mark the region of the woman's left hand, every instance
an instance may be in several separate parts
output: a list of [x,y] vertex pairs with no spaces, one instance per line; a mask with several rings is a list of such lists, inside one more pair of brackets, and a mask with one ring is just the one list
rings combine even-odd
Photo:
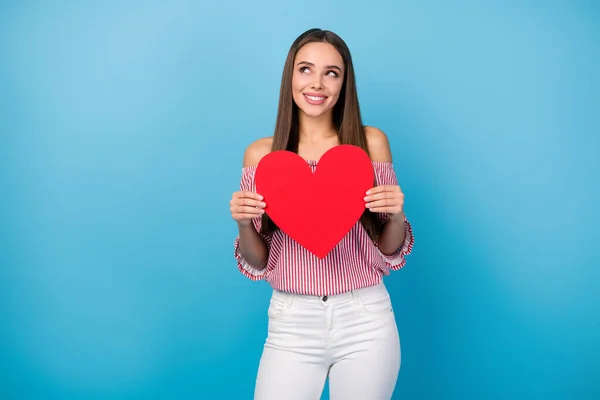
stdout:
[[366,206],[371,212],[386,213],[392,218],[401,218],[403,215],[404,195],[400,187],[396,185],[383,185],[381,186],[377,186],[367,191],[367,195],[364,199],[366,203]]

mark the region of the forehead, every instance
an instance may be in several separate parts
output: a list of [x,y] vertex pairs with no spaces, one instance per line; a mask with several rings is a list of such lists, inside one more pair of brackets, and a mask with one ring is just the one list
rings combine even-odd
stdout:
[[314,42],[313,43],[309,43],[300,48],[296,55],[295,62],[296,64],[300,62],[309,62],[318,66],[336,65],[343,69],[344,62],[340,54],[334,46],[328,43]]

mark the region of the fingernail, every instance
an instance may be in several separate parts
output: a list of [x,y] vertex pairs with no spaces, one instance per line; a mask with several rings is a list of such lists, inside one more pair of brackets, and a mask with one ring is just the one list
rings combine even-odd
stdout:
[[365,193],[368,195],[372,194],[371,193],[371,190],[369,190]]
[[265,199],[264,198],[262,195],[258,195],[258,199],[261,200]]
[[266,203],[262,202],[261,205],[261,207],[266,207]]

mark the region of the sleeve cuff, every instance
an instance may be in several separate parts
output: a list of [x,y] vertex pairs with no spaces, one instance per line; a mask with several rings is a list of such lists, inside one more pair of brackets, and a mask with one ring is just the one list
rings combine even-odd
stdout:
[[406,262],[405,257],[411,253],[413,246],[414,242],[414,238],[411,224],[405,216],[405,235],[404,242],[398,248],[395,252],[390,255],[383,254],[377,247],[377,250],[385,262],[387,267],[392,270],[398,270],[405,266]]
[[234,255],[237,261],[237,265],[240,272],[245,276],[250,279],[254,281],[265,279],[266,267],[262,269],[258,269],[249,264],[244,258],[241,253],[239,247],[239,236],[237,236],[234,243]]

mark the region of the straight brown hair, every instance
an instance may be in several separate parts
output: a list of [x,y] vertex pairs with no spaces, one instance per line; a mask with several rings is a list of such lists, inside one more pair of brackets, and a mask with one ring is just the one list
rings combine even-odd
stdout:
[[[293,43],[290,48],[284,65],[281,83],[278,109],[271,151],[285,150],[297,153],[299,142],[299,130],[298,107],[293,100],[292,89],[292,79],[296,54],[304,45],[314,42],[322,42],[331,44],[340,54],[344,62],[345,70],[342,88],[338,100],[333,109],[333,123],[337,130],[339,144],[347,144],[359,147],[369,154],[366,136],[361,116],[356,86],[353,64],[349,49],[345,42],[336,34],[328,30],[316,29],[310,29],[300,35]],[[370,238],[376,241],[380,233],[380,225],[376,214],[366,209],[360,221]],[[262,219],[262,233],[269,234],[278,229],[274,222],[264,213]]]

